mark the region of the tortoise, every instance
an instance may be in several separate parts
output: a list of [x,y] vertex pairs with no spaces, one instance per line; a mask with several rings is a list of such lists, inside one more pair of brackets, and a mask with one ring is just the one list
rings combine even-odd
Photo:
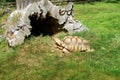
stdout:
[[90,52],[94,51],[94,49],[90,49],[90,46],[89,41],[88,41],[85,39],[81,37],[73,36],[67,36],[63,38],[65,39],[61,40],[54,36],[52,36],[53,41],[54,41],[57,46],[57,49],[58,47],[61,51],[62,49],[64,53],[68,53],[76,51],[83,52]]

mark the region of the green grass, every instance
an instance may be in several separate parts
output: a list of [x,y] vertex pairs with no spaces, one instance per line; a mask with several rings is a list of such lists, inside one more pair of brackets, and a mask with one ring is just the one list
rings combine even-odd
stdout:
[[[54,44],[50,37],[48,36],[43,37],[39,36],[38,37],[32,36],[26,39],[25,43],[21,45],[17,46],[13,48],[9,48],[6,40],[0,42],[0,80],[120,80],[120,28],[120,4],[104,3],[95,3],[91,4],[75,4],[74,8],[75,12],[74,11],[75,19],[79,20],[91,30],[88,32],[76,33],[72,35],[81,36],[90,41],[91,45],[91,47],[95,49],[95,51],[93,52],[82,52],[84,53],[77,52],[73,52],[71,55],[67,56],[63,55],[62,52],[54,48]],[[58,34],[58,38],[62,38],[68,34],[62,32]],[[2,33],[2,29],[1,31],[0,33]]]

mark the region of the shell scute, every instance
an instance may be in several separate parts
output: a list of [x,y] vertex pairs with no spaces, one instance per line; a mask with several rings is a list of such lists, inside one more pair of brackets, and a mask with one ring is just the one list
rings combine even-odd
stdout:
[[68,36],[66,37],[62,40],[64,44],[66,44],[67,47],[66,48],[70,51],[85,51],[91,48],[90,47],[89,45],[90,45],[88,41],[81,37],[73,36]]

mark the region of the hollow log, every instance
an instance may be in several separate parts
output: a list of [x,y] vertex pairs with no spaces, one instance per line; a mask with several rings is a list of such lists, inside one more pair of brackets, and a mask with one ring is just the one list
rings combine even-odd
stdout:
[[16,0],[16,5],[17,9],[23,9],[28,5],[31,3],[38,2],[42,0]]
[[[70,34],[72,34],[76,32],[80,32],[84,30],[88,30],[88,28],[86,27],[79,21],[74,20],[73,7],[73,3],[68,3],[65,7],[57,6],[51,3],[51,1],[47,0],[41,0],[38,2],[31,3],[25,7],[18,7],[21,9],[18,9],[11,13],[6,24],[6,30],[4,34],[5,38],[7,39],[10,46],[15,46],[24,43],[25,38],[29,36],[29,35],[33,35],[38,36],[42,34],[43,35],[54,35],[54,34],[64,30],[68,32]],[[17,0],[19,1],[21,0]],[[18,1],[17,3],[19,3]]]

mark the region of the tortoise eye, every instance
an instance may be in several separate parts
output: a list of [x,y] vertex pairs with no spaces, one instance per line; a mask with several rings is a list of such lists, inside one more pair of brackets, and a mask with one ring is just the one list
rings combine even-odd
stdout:
[[66,11],[65,10],[61,10],[60,8],[59,13],[62,17],[64,15]]

